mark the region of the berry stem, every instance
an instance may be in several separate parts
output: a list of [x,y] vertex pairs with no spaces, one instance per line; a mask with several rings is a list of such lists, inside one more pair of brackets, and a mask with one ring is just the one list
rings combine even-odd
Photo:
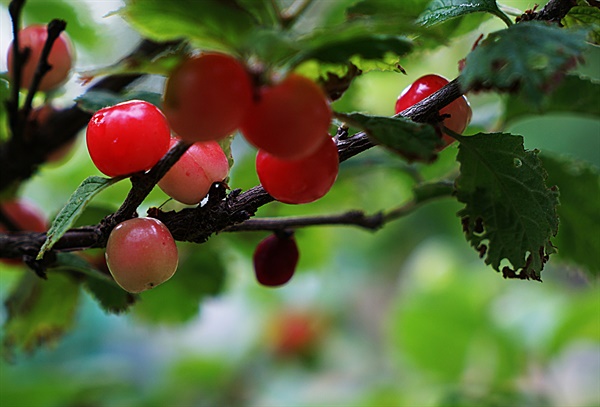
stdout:
[[142,173],[136,174],[131,177],[132,186],[125,200],[117,212],[111,216],[111,224],[114,222],[113,226],[128,219],[134,217],[137,207],[141,204],[157,183],[179,159],[188,149],[192,144],[181,140],[170,150],[165,155],[151,170],[146,173]]

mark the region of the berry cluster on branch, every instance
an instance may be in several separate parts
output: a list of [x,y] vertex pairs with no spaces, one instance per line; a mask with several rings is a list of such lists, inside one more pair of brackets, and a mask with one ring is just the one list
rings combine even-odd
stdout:
[[[339,214],[297,218],[263,219],[251,219],[259,207],[275,200],[260,184],[246,191],[236,190],[227,193],[226,185],[215,181],[208,192],[208,202],[204,205],[175,212],[165,212],[153,207],[148,215],[161,221],[168,229],[175,240],[202,243],[215,233],[249,230],[263,230],[280,231],[292,227],[333,224],[347,224],[369,229],[377,229],[386,222],[403,215],[416,207],[419,203],[412,202],[387,214],[368,215],[360,211],[355,211]],[[53,261],[53,252],[68,251],[106,247],[111,231],[119,224],[137,216],[136,210],[158,182],[189,149],[193,140],[179,141],[147,172],[137,172],[130,177],[132,186],[127,197],[117,212],[106,217],[100,224],[70,230],[64,234],[44,260],[38,261],[33,260],[44,242],[46,234],[30,232],[0,234],[0,257],[22,258],[42,276],[45,267]],[[48,151],[52,151],[69,142],[88,122],[92,116],[75,106],[55,112],[45,126],[36,126],[28,137],[11,137],[8,142],[0,145],[0,160],[3,169],[0,173],[0,191],[31,176],[47,158]],[[426,98],[398,113],[417,122],[439,123],[440,119],[440,110],[463,96],[467,89],[461,89],[457,77]],[[340,163],[376,145],[363,132],[337,139],[337,154]],[[31,103],[25,103],[24,108],[18,109],[18,86],[10,102],[10,119],[13,136],[21,133],[20,126],[27,126]],[[536,19],[556,21],[575,5],[573,1],[551,0],[543,10],[536,14]],[[138,79],[140,75],[107,76],[89,89],[96,90],[101,89],[119,91]],[[173,44],[162,44],[145,41],[136,52],[143,50],[148,57]],[[15,34],[19,31],[18,22],[22,2],[12,1],[11,8]],[[19,72],[27,57],[19,54],[19,42],[15,42],[14,72]],[[49,31],[48,50],[51,45],[50,38],[56,39],[65,26],[57,23]],[[41,68],[32,82],[29,94],[35,93],[45,72]],[[47,52],[42,54],[40,66],[48,65]]]

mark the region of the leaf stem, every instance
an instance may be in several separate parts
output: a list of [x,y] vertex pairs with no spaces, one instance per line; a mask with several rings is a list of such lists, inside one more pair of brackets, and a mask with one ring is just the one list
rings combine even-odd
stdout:
[[514,24],[510,17],[501,10],[500,9],[496,9],[498,10],[493,13],[498,17],[509,27],[510,27]]

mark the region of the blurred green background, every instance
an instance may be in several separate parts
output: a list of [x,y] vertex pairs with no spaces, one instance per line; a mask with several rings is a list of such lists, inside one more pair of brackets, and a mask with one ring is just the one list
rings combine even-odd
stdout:
[[[0,361],[0,406],[261,406],[600,406],[600,292],[596,279],[554,255],[543,274],[544,283],[506,280],[485,265],[465,241],[456,213],[461,207],[455,200],[436,201],[374,233],[347,227],[318,227],[296,231],[301,255],[297,276],[283,289],[261,288],[254,279],[251,261],[253,249],[266,233],[220,234],[202,246],[180,245],[182,264],[174,279],[143,297],[128,315],[107,315],[86,292],[79,299],[72,330],[50,347]],[[411,198],[414,171],[434,181],[456,170],[456,146],[444,150],[435,165],[408,167],[396,157],[375,149],[343,164],[337,184],[323,200],[303,206],[268,205],[258,212],[263,216],[329,213],[361,208],[369,213],[392,208]],[[416,55],[401,62],[408,74],[371,73],[359,78],[336,107],[341,110],[357,110],[377,114],[392,114],[395,100],[402,89],[424,73],[436,72],[451,78],[457,75],[457,61],[465,55],[479,34],[478,30],[445,47]],[[116,16],[99,18],[120,5],[119,1],[53,1],[78,17],[81,27],[68,28],[77,45],[81,70],[114,62],[135,44],[135,34]],[[574,116],[542,116],[511,123],[507,131],[525,136],[525,146],[549,154],[576,157],[600,168],[600,121]],[[85,177],[97,173],[81,137],[74,152],[64,162],[45,167],[27,183],[22,194],[42,207],[51,218]],[[499,96],[469,95],[475,118],[467,133],[495,129],[502,104]],[[243,189],[256,185],[253,149],[236,139],[230,186]],[[129,189],[123,181],[101,193],[94,205],[114,211]],[[0,264],[0,297],[3,301],[25,270]],[[43,21],[55,16],[47,0],[30,1],[29,21]],[[57,102],[66,104],[84,90],[74,76]],[[5,53],[10,37],[6,8],[2,8],[0,54]],[[591,51],[583,72],[600,77],[599,52]],[[141,210],[165,203],[166,195],[155,189]],[[533,5],[525,1],[503,2],[523,10]],[[497,21],[489,21],[482,28],[483,32],[502,28]],[[160,78],[145,84],[150,88],[161,87]],[[7,319],[2,309],[0,321]]]

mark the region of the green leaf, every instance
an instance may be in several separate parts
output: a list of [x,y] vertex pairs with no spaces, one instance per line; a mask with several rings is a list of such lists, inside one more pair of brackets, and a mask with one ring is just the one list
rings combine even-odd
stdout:
[[79,76],[88,82],[99,76],[118,75],[132,73],[137,74],[141,73],[148,74],[155,74],[167,76],[182,60],[189,57],[191,50],[189,44],[181,41],[175,42],[161,44],[161,47],[151,50],[145,47],[141,47],[131,54],[128,55],[114,64],[93,69],[81,72]]
[[91,176],[84,180],[77,189],[71,196],[68,201],[55,218],[47,234],[46,240],[42,246],[37,256],[38,260],[43,258],[44,254],[51,249],[56,242],[71,228],[93,197],[109,186],[123,179],[118,177],[108,179],[96,176]]
[[456,0],[434,0],[420,17],[419,22],[426,26],[432,26],[447,21],[447,20],[477,12],[484,12],[493,14],[503,20],[508,26],[512,25],[512,21],[499,9],[495,0],[476,0],[472,1]]
[[25,273],[15,288],[4,304],[7,312],[7,319],[4,326],[3,353],[9,357],[17,350],[21,349],[27,352],[32,352],[39,346],[53,343],[61,337],[73,324],[80,295],[80,291],[76,282],[68,276],[57,273],[50,275],[47,281],[37,277],[32,273]]
[[600,44],[600,8],[589,6],[576,6],[572,8],[563,20],[563,24],[567,27],[571,28],[578,27],[585,27],[591,30],[590,31],[588,39],[593,43],[597,45]]
[[342,114],[344,113],[336,113],[337,118],[353,126],[360,128],[366,132],[371,139],[378,144],[382,145],[396,153],[402,156],[409,161],[415,161],[432,162],[436,157],[436,148],[443,146],[441,139],[433,126],[421,123],[416,123],[406,118],[400,117],[391,117],[371,116],[358,113]]
[[543,153],[541,157],[545,168],[548,172],[548,181],[558,186],[561,192],[560,203],[558,210],[560,221],[559,232],[555,241],[558,249],[558,255],[585,267],[593,274],[600,274],[600,216],[600,173],[598,169],[584,162],[562,157],[558,157]]
[[120,12],[127,21],[145,37],[159,41],[166,41],[184,39],[188,39],[197,47],[208,50],[235,51],[244,38],[253,29],[254,17],[232,0],[225,1],[221,0],[181,0],[175,1],[153,0],[129,0]]
[[462,88],[466,90],[493,90],[515,92],[519,91],[518,95],[527,104],[538,108],[542,105],[544,98],[549,91],[557,86],[565,72],[575,66],[586,46],[585,39],[586,35],[585,31],[575,31],[563,29],[540,22],[531,21],[518,24],[491,34],[476,47],[466,58],[466,65],[460,77]]
[[105,90],[90,90],[75,99],[80,109],[88,112],[93,113],[105,107],[116,105],[116,104],[130,100],[143,100],[153,104],[160,108],[162,105],[162,94],[153,92],[143,91],[137,90],[121,94]]
[[501,271],[501,262],[505,259],[510,262],[511,267],[502,267],[504,276],[540,280],[540,274],[548,255],[554,251],[550,239],[557,234],[558,226],[557,206],[558,202],[558,194],[555,188],[547,189],[546,184],[547,175],[536,152],[524,150],[522,137],[499,133],[480,134],[469,137],[456,136],[460,143],[458,157],[461,166],[460,175],[456,182],[457,199],[466,205],[458,214],[462,219],[464,229],[468,241],[495,270]]
[[102,272],[91,264],[104,260],[103,250],[98,253],[90,253],[93,251],[84,251],[79,254],[67,253],[57,253],[57,263],[49,270],[67,273],[80,273],[78,279],[82,281],[83,286],[99,304],[105,312],[118,314],[127,310],[138,299],[137,295],[131,294],[123,290],[107,272]]
[[313,48],[302,54],[298,57],[297,61],[305,61],[315,59],[321,62],[330,63],[347,64],[350,60],[360,69],[362,60],[384,60],[388,53],[396,56],[395,63],[389,63],[396,70],[397,57],[402,56],[408,53],[412,50],[412,42],[405,37],[379,34],[367,35],[369,34],[363,34],[344,38],[336,38]]
[[225,270],[222,258],[210,241],[200,246],[191,244],[179,244],[180,263],[176,274],[168,281],[154,289],[140,293],[141,299],[133,309],[135,315],[148,322],[157,323],[173,324],[185,322],[195,317],[199,311],[200,303],[205,297],[218,294],[223,289],[225,274]]
[[275,4],[270,0],[235,0],[236,3],[254,17],[257,25],[270,27],[278,24],[278,18],[277,13],[273,6]]
[[[100,32],[97,25],[92,17],[92,12],[89,5],[84,2],[76,2],[64,0],[28,0],[26,5],[23,10],[24,20],[27,25],[35,23],[46,24],[53,19],[57,18],[65,20],[67,23],[66,31],[73,40],[80,43],[86,47],[91,48],[99,45],[101,41]],[[3,3],[7,4],[10,2],[5,0]]]
[[137,300],[139,296],[127,292],[115,285],[101,280],[91,278],[86,280],[83,286],[94,298],[100,305],[105,312],[113,314],[119,314],[128,310]]
[[[546,113],[553,112],[572,113],[588,115],[592,117],[596,117],[600,116],[600,83],[576,76],[568,75],[560,84],[545,100],[540,111]],[[505,101],[505,108],[503,119],[505,123],[511,122],[520,118],[532,115],[536,113],[519,97],[511,94]]]
[[427,7],[431,0],[405,0],[401,1],[393,0],[362,0],[347,9],[346,14],[349,19],[368,16],[378,18],[383,18],[387,16],[396,16],[400,15],[406,18],[416,19]]

